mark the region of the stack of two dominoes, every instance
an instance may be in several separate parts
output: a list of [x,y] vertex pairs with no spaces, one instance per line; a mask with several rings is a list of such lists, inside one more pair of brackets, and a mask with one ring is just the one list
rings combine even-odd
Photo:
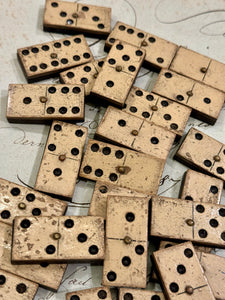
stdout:
[[[119,299],[164,299],[163,293],[137,289],[146,287],[147,277],[147,248],[149,235],[213,246],[225,248],[225,207],[219,204],[221,193],[221,181],[212,182],[208,177],[203,177],[203,187],[209,182],[209,188],[204,198],[199,189],[195,199],[191,196],[189,188],[186,200],[162,198],[156,196],[164,165],[175,138],[182,136],[187,120],[191,114],[214,125],[224,102],[224,88],[218,75],[218,68],[225,74],[225,66],[191,51],[132,27],[118,22],[106,41],[106,48],[112,47],[105,60],[95,61],[83,35],[25,48],[17,51],[28,81],[36,80],[72,68],[59,74],[63,85],[10,85],[7,116],[10,121],[44,122],[54,120],[51,128],[35,186],[36,190],[70,199],[73,194],[78,173],[81,177],[97,181],[88,217],[62,216],[66,206],[58,200],[47,199],[52,212],[33,201],[37,198],[44,199],[42,195],[36,196],[34,191],[21,192],[22,188],[7,182],[1,185],[6,187],[8,195],[1,198],[4,205],[1,215],[3,221],[15,218],[12,249],[12,263],[23,264],[14,268],[10,260],[11,244],[7,249],[7,266],[2,269],[27,278],[46,287],[56,290],[58,285],[46,281],[51,267],[56,273],[60,270],[57,278],[61,278],[66,266],[57,264],[78,261],[96,261],[104,259],[103,278],[103,287],[80,292],[69,293],[66,299],[110,299],[109,286],[121,287]],[[216,266],[204,274],[193,245],[189,242],[154,252],[153,256],[166,297],[184,299],[223,299],[224,291],[223,281]],[[45,29],[79,31],[95,34],[108,34],[110,30],[110,9],[57,1],[47,0],[44,21]],[[175,157],[225,181],[224,164],[225,146],[192,128]],[[119,146],[90,139],[81,165],[81,159],[88,132],[85,127],[62,122],[66,120],[84,120],[84,96],[93,95],[123,108],[123,111],[109,106],[97,130],[96,136]],[[161,70],[152,93],[132,86],[143,62]],[[201,264],[208,270],[210,254],[200,254]],[[37,275],[23,276],[30,262]],[[211,200],[209,193],[218,195],[214,204],[199,202]],[[2,270],[1,286],[8,288],[6,276]],[[24,298],[30,289],[16,288]],[[10,240],[11,228],[5,225],[6,239]],[[218,279],[216,284],[211,278],[216,269]],[[64,206],[57,215],[55,208],[56,204]],[[104,239],[104,219],[106,219],[106,243]],[[28,298],[34,297],[35,286]],[[12,196],[14,203],[10,209]],[[197,175],[192,173],[192,180]],[[7,243],[3,241],[2,249]]]

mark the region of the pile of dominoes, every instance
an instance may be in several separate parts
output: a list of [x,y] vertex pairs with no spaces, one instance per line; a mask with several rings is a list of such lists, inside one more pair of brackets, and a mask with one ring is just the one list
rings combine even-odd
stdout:
[[[190,129],[175,155],[175,159],[192,168],[185,173],[179,199],[157,196],[160,181],[166,160],[175,140],[181,138],[190,115],[212,125],[216,122],[225,100],[225,65],[212,59],[143,31],[120,22],[111,30],[111,8],[54,0],[46,0],[44,19],[44,30],[76,34],[71,37],[18,49],[18,58],[29,83],[48,77],[60,75],[61,84],[10,84],[7,111],[7,117],[10,122],[52,123],[34,189],[0,179],[0,299],[34,299],[39,285],[57,292],[68,263],[75,262],[103,263],[102,287],[67,293],[65,300],[112,299],[110,287],[118,287],[118,300],[203,299],[225,299],[225,258],[210,253],[215,248],[225,248],[225,206],[220,204],[225,177],[225,145],[195,128]],[[78,176],[87,180],[96,181],[88,216],[65,216],[68,200],[72,199]],[[108,107],[96,131],[95,139],[87,139],[87,128],[74,124],[84,120],[85,97]],[[151,92],[132,86],[142,65],[158,71],[159,75]],[[84,35],[100,36],[106,40],[105,47],[108,54],[104,59],[94,60]],[[152,257],[153,265],[151,279],[161,284],[162,292],[147,290],[147,257]],[[148,242],[154,239],[159,245],[159,250],[148,254]]]

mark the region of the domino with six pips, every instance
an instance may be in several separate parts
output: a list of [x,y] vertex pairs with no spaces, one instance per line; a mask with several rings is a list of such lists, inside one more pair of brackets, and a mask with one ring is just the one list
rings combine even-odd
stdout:
[[[72,199],[77,176],[97,181],[88,217],[63,216],[66,206],[64,202],[2,180],[2,208],[0,224],[8,234],[0,247],[8,243],[11,235],[13,242],[2,257],[0,287],[6,300],[7,288],[14,296],[13,283],[27,272],[27,279],[53,290],[57,290],[66,266],[58,263],[104,260],[103,275],[103,285],[121,287],[119,294],[120,300],[142,299],[150,296],[152,300],[167,299],[200,299],[223,299],[223,279],[219,274],[220,258],[214,267],[219,283],[213,280],[210,262],[211,257],[204,253],[197,253],[205,271],[201,268],[191,241],[199,245],[225,248],[224,206],[219,205],[224,177],[223,154],[225,146],[192,128],[175,156],[179,160],[219,178],[213,178],[188,171],[184,181],[180,199],[171,199],[156,196],[164,166],[175,136],[181,137],[190,114],[213,125],[216,121],[224,103],[224,89],[215,70],[225,71],[223,64],[134,27],[118,22],[110,34],[111,9],[85,4],[46,0],[44,20],[44,30],[78,32],[95,35],[108,36],[104,47],[110,51],[106,58],[95,62],[83,34],[55,41],[18,49],[18,56],[28,82],[59,74],[63,84],[41,85],[10,85],[7,117],[10,122],[53,122],[35,185],[36,189],[51,195]],[[87,135],[87,128],[60,121],[79,121],[84,119],[84,96],[97,97],[121,108],[109,107],[96,132],[96,137],[117,145],[90,139],[82,161],[82,154]],[[151,236],[190,242],[155,251],[153,257],[162,285],[163,293],[137,289],[147,287],[147,242]],[[161,71],[152,93],[132,85],[143,63]],[[108,286],[93,289],[68,293],[65,299],[112,299]],[[25,298],[30,282],[17,284],[15,291]],[[60,269],[57,283],[45,279],[50,269],[55,272]],[[170,268],[170,262],[179,258],[181,262],[187,259],[187,266],[178,262],[177,270]],[[201,182],[202,190],[192,190],[196,181]],[[41,265],[55,262],[44,273]],[[7,261],[12,252],[12,263],[24,263],[15,267]],[[37,289],[37,284],[28,299],[33,298]],[[104,218],[106,222],[106,239],[104,242]],[[213,145],[208,151],[205,144]],[[164,226],[166,221],[171,227]],[[47,204],[47,210],[42,207]],[[40,235],[44,231],[46,236]]]

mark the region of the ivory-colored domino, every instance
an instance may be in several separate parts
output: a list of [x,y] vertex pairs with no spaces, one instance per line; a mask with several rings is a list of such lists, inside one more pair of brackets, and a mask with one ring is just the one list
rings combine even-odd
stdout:
[[84,87],[85,92],[85,96],[91,95],[90,94],[90,93],[97,77],[101,69],[104,62],[104,58],[99,60],[95,61],[76,67],[60,73],[60,80],[65,83],[68,84],[82,84]]
[[18,57],[21,64],[26,77],[29,82],[58,73],[66,69],[89,62],[93,60],[93,56],[83,35],[76,35],[76,36],[64,38],[65,39],[56,40],[23,48],[17,50]]
[[116,41],[110,51],[105,61],[101,71],[97,77],[93,86],[92,91],[93,95],[113,103],[119,106],[123,106],[126,99],[136,77],[144,59],[145,55],[145,50],[141,49],[140,48],[121,41]]
[[174,246],[154,252],[153,253],[153,258],[158,271],[166,294],[169,300],[176,299],[189,300],[187,299],[197,300],[201,299],[208,300],[215,300],[211,289],[205,276],[193,246],[191,242],[188,242]]
[[33,300],[37,292],[38,286],[38,285],[21,277],[12,274],[7,272],[0,269],[0,298],[4,299],[5,300],[10,300],[14,299],[19,300]]
[[225,181],[225,145],[221,143],[213,138],[198,130],[194,128],[191,128],[183,142],[175,155],[175,159],[191,167],[198,169]]
[[180,192],[180,198],[187,200],[202,202],[207,202],[211,203],[220,204],[221,199],[222,195],[223,185],[223,181],[219,179],[194,171],[190,169],[188,169],[185,174],[185,175]]
[[225,65],[222,63],[201,54],[189,49],[183,47],[179,47],[179,48],[171,64],[170,69],[176,72],[196,80],[204,82],[204,83],[222,91],[225,92],[225,89],[223,79],[225,75]]
[[10,84],[8,93],[7,118],[9,122],[39,122],[39,123],[55,119],[60,120],[74,120],[79,121],[84,120],[84,87],[80,85],[48,84],[49,85],[40,84]]
[[104,36],[109,34],[111,30],[111,8],[99,6],[95,6],[87,4],[75,3],[64,1],[46,0],[43,25],[45,30],[49,30],[71,32],[80,32],[89,33],[93,35],[97,35]]
[[52,124],[46,146],[36,181],[35,185],[35,189],[52,194],[59,195],[68,198],[72,198],[80,165],[83,150],[87,136],[87,128],[84,127],[58,121],[54,121]]
[[106,41],[105,48],[108,49],[115,43],[115,40],[120,40],[131,44],[141,48],[146,51],[145,62],[149,65],[154,67],[158,69],[163,68],[168,68],[178,48],[177,45],[152,34],[123,23],[118,21],[115,26]]
[[166,160],[171,149],[176,136],[173,132],[171,132],[160,126],[155,125],[154,123],[150,123],[144,120],[115,108],[109,105],[96,131],[96,136],[107,141],[147,154],[154,156],[163,160]]
[[191,113],[191,109],[190,108],[170,100],[164,98],[145,90],[133,86],[125,102],[125,106],[122,110],[128,113],[141,118],[147,121],[150,121],[167,129],[173,132],[178,136],[182,136],[189,117]]
[[12,262],[23,263],[56,262],[94,261],[104,259],[104,219],[100,217],[84,216],[62,216],[60,217],[35,217],[25,218],[21,217],[15,218],[13,235],[12,256]]
[[48,264],[44,263],[38,264],[21,264],[19,265],[11,264],[11,258],[12,236],[12,227],[9,225],[0,222],[0,263],[1,269],[16,275],[32,281],[40,285],[45,288],[52,290],[55,292],[58,290],[67,266],[66,264]]
[[120,288],[119,291],[119,300],[141,300],[145,299],[152,300],[165,300],[165,298],[162,292],[146,290],[138,289]]
[[157,193],[160,180],[164,167],[165,161],[146,154],[140,153],[134,151],[98,141],[89,139],[80,170],[79,176],[96,181],[98,180],[125,188],[131,189],[146,194],[155,194]]
[[97,181],[95,185],[95,188],[92,197],[89,209],[88,215],[95,216],[100,216],[106,219],[107,201],[107,197],[112,195],[119,196],[128,196],[133,197],[133,198],[135,202],[136,197],[145,197],[149,196],[150,199],[150,195],[145,194],[137,192],[133,190],[119,187],[112,184],[104,183],[106,182]]
[[67,203],[65,202],[48,196],[31,189],[14,183],[0,178],[0,222],[8,224],[13,224],[13,219],[17,216],[54,216],[59,216],[64,214],[67,208]]
[[103,269],[103,285],[110,286],[145,288],[147,283],[147,254],[148,234],[147,230],[148,220],[148,214],[149,198],[137,198],[136,201],[131,197],[109,196],[107,204],[106,238],[106,251]]
[[163,69],[160,73],[154,86],[152,92],[175,101],[192,108],[193,115],[197,118],[210,124],[214,124],[219,116],[221,110],[225,99],[225,94],[209,86],[186,77],[178,74],[169,70]]
[[199,259],[201,265],[204,271],[204,273],[208,281],[213,293],[215,298],[219,300],[224,300],[225,298],[225,275],[224,277],[225,271],[225,258],[217,255],[204,253],[200,252],[196,252]]
[[[175,245],[179,244],[179,242],[175,242],[167,240],[161,240],[159,246],[159,250],[171,247]],[[201,252],[210,253],[212,250],[213,249],[209,247],[199,246],[194,246],[195,250]],[[158,282],[159,280],[157,275],[155,271],[155,267],[153,264],[151,272],[151,280],[154,281]]]
[[164,239],[187,240],[193,241],[195,243],[210,246],[225,248],[225,206],[216,204],[196,202],[172,198],[153,196],[152,200],[151,219],[150,234]]
[[100,288],[95,288],[72,292],[66,294],[66,300],[96,300],[103,299],[112,300],[110,289],[106,287],[98,287]]

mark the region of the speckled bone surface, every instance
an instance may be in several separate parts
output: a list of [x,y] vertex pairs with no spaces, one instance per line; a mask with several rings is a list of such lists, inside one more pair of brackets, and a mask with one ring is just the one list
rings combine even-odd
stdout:
[[165,128],[173,132],[178,136],[182,136],[186,125],[191,113],[191,109],[190,108],[176,102],[160,96],[138,87],[133,86],[125,102],[125,106],[122,110],[128,113],[141,118],[147,121],[152,122]]
[[[147,226],[148,222],[148,214],[149,198],[136,198],[136,201],[131,197],[113,196],[109,196],[107,204],[106,235],[106,253],[103,268],[103,285],[110,286],[134,287],[145,288],[147,283],[147,254],[148,232]],[[116,223],[116,227],[112,225]]]
[[29,122],[37,122],[42,123],[56,119],[61,120],[80,121],[84,120],[84,88],[80,85],[68,85],[54,84],[50,85],[38,84],[10,84],[8,92],[8,102],[6,115],[9,122],[16,122],[20,123]]
[[180,299],[184,300],[191,299],[195,300],[200,299],[211,300],[215,300],[211,289],[205,276],[193,246],[191,242],[187,242],[182,244],[154,252],[153,255],[153,259],[157,268],[166,294],[169,300],[174,299]]
[[82,155],[87,136],[87,128],[85,127],[58,121],[53,121],[49,134],[45,150],[38,173],[35,185],[35,189],[48,193],[58,195],[70,199],[72,198],[79,170]]
[[222,195],[223,187],[223,181],[221,180],[190,169],[188,169],[184,175],[184,177],[182,185],[180,191],[180,198],[193,201],[202,202],[207,202],[211,203],[220,204]]
[[95,288],[84,290],[73,292],[67,293],[66,296],[66,300],[76,299],[83,300],[91,300],[89,299],[95,300],[104,299],[108,300],[112,300],[110,289],[107,287],[98,287],[100,288]]
[[96,80],[92,89],[92,94],[102,99],[121,107],[123,106],[126,99],[141,66],[143,62],[145,55],[145,50],[139,48],[130,44],[123,42],[117,40],[111,49],[108,55],[105,60],[103,67]]
[[106,49],[110,48],[115,42],[115,40],[120,40],[131,44],[141,48],[146,51],[145,62],[149,65],[154,67],[158,69],[164,68],[168,68],[171,62],[174,57],[178,47],[177,45],[173,43],[161,38],[157,36],[121,22],[117,22],[111,32],[106,41]]
[[185,138],[179,148],[174,157],[179,161],[193,168],[214,176],[224,181],[225,181],[225,145],[212,137],[195,128],[191,128],[188,132]]
[[17,265],[11,263],[11,257],[12,235],[12,226],[0,222],[0,264],[2,269],[11,273],[17,275],[34,282],[45,288],[49,289],[53,291],[57,291],[61,283],[62,279],[67,267],[67,264],[23,264]]
[[61,200],[56,199],[48,196],[44,194],[31,189],[0,178],[0,222],[12,225],[13,219],[17,216],[39,216],[37,215],[46,216],[59,216],[64,214],[67,208],[67,203]]
[[83,3],[73,3],[66,1],[58,1],[46,0],[44,18],[43,25],[45,30],[49,30],[71,32],[76,32],[89,33],[93,35],[102,36],[109,35],[111,28],[111,7],[96,6]]
[[[125,188],[129,188],[141,193],[152,194],[156,194],[157,192],[164,165],[164,161],[155,157],[117,146],[95,140],[89,139],[85,153],[82,162],[79,175],[81,177],[96,181],[100,179],[104,182],[113,184]],[[136,176],[137,172],[140,176]]]
[[100,217],[84,216],[63,216],[61,217],[37,217],[27,218],[19,217],[15,219],[14,223],[12,252],[12,262],[36,263],[45,262],[49,263],[70,262],[99,261],[104,259],[105,252],[104,245],[104,219]]
[[154,123],[150,123],[135,116],[129,114],[113,107],[109,106],[106,111],[96,131],[96,136],[99,138],[140,152],[154,156],[163,160],[164,159],[166,160],[171,149],[176,136],[175,134],[171,132],[160,126],[155,125]]
[[[221,205],[208,203],[194,202],[187,200],[157,196],[153,196],[151,202],[151,216],[150,235],[160,237],[164,239],[187,240],[193,241],[195,244],[225,248],[225,222],[224,218],[225,212],[225,206]],[[166,223],[168,226],[164,227]],[[164,219],[164,222],[160,221]]]
[[70,37],[31,46],[18,49],[17,51],[18,57],[28,82],[34,81],[41,78],[44,78],[62,71],[69,68],[86,63],[93,60],[93,57],[86,40],[83,35],[78,35],[76,36]]

